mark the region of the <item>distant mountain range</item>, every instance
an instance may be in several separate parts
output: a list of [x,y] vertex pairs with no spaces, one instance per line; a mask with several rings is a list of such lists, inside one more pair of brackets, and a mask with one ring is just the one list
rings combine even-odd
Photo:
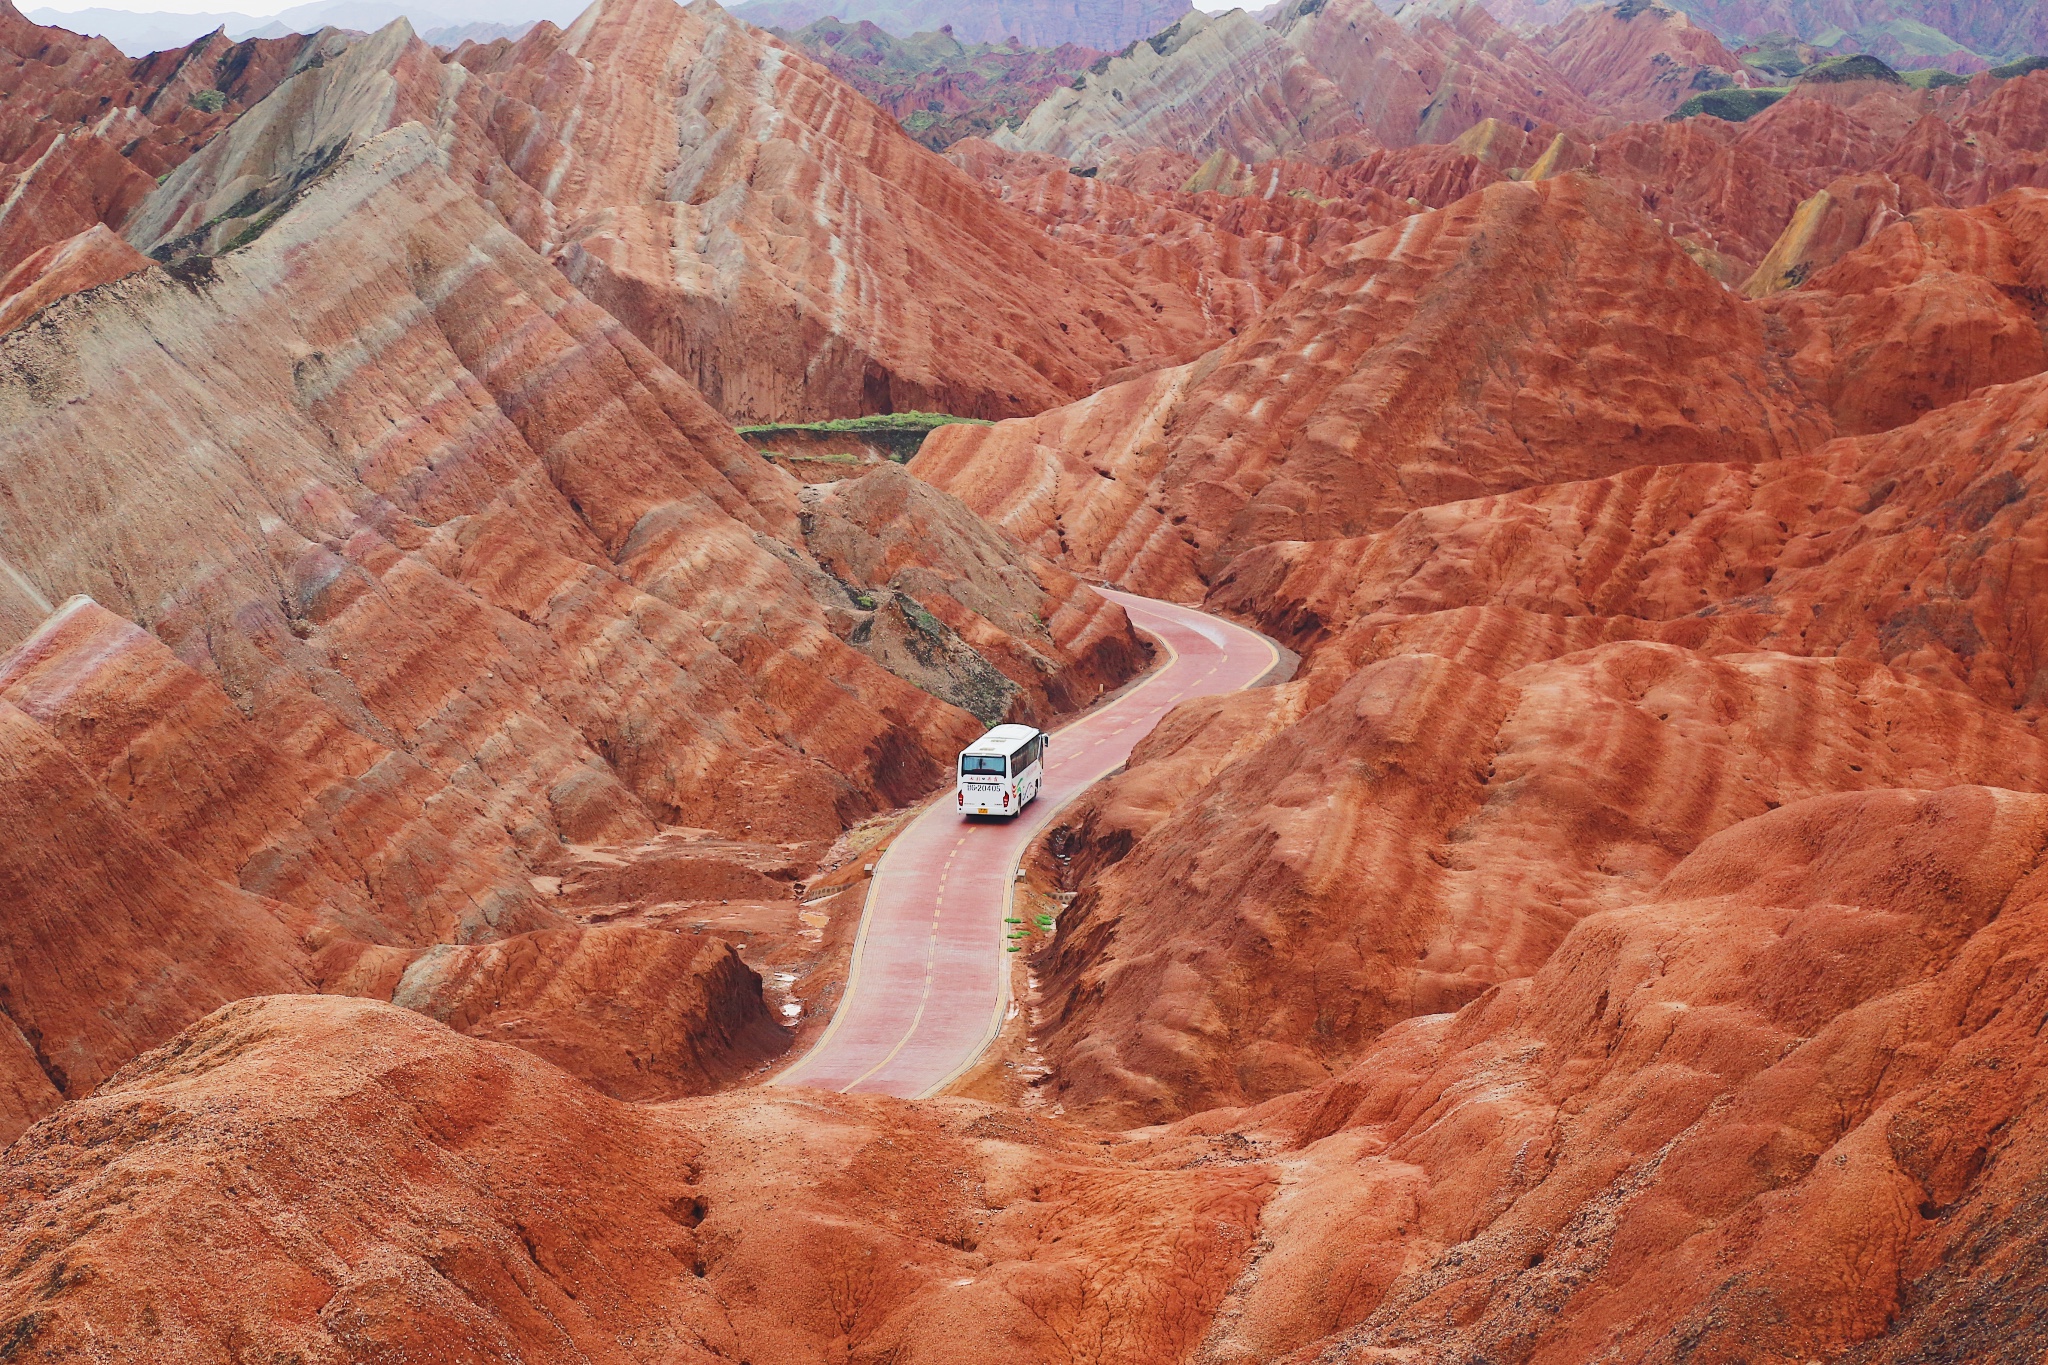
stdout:
[[466,39],[516,35],[543,18],[565,25],[585,8],[585,0],[508,0],[487,4],[472,0],[315,0],[265,17],[232,11],[192,13],[134,12],[104,8],[69,11],[41,8],[24,12],[34,22],[106,38],[131,57],[181,47],[222,28],[232,40],[315,32],[328,27],[370,32],[403,15],[427,42],[449,47]]
[[950,27],[960,42],[1002,44],[1013,38],[1026,47],[1052,48],[1071,43],[1109,51],[1160,32],[1194,7],[1186,0],[747,0],[729,7],[735,16],[762,27],[797,29],[830,16],[850,25],[865,21],[901,38]]
[[[585,8],[585,0],[506,0],[503,4],[469,0],[314,0],[266,17],[231,11],[198,13],[136,12],[105,8],[63,11],[45,7],[25,11],[36,22],[105,37],[131,57],[179,47],[221,28],[233,39],[316,32],[325,26],[372,32],[402,14],[427,41],[447,46],[472,37],[480,40],[517,33],[542,18],[566,25]],[[1163,29],[1191,8],[1186,0],[752,0],[729,7],[736,16],[763,27],[798,28],[830,16],[851,24],[866,20],[899,37],[951,27],[962,43],[1003,43],[1014,36],[1026,47],[1055,47],[1068,42],[1111,50]]]
[[[1991,62],[2048,48],[2048,0],[1665,0],[1725,40],[1741,42],[1782,35],[1832,51],[1872,51],[1899,67],[1945,65],[1960,70],[1978,70]],[[747,0],[728,6],[736,16],[762,27],[795,31],[829,16],[851,26],[866,22],[900,38],[947,29],[963,44],[1003,44],[1014,37],[1024,47],[1053,48],[1070,43],[1111,51],[1163,31],[1191,9],[1186,0]],[[517,34],[542,18],[566,25],[585,7],[583,0],[315,0],[266,17],[231,11],[191,14],[93,9],[65,12],[43,7],[26,12],[34,21],[106,37],[130,56],[179,47],[219,28],[235,39],[315,32],[325,26],[371,32],[403,14],[426,41],[442,46]],[[1520,30],[1564,19],[1576,6],[1575,0],[1482,0],[1497,19]],[[1643,8],[1649,0],[1624,0],[1623,8]],[[1398,0],[1382,0],[1380,9],[1399,10]]]

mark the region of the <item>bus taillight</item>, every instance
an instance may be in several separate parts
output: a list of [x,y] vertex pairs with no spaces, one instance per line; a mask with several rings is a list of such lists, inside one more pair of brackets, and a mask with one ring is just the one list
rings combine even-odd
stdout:
[[1010,804],[1010,795],[1009,791],[1005,790],[1002,797],[1002,802],[1003,808],[1007,810]]

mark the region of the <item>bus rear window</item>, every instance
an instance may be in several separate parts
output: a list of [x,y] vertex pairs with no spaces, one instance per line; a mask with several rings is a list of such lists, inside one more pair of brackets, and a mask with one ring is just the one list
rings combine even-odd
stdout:
[[1003,756],[987,755],[966,755],[961,758],[960,771],[962,775],[987,775],[1002,776],[1006,775],[1006,762]]

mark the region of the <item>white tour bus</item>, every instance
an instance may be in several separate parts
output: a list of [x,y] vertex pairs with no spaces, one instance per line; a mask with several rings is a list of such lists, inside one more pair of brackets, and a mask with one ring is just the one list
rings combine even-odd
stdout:
[[1038,794],[1043,778],[1045,753],[1050,737],[1029,726],[1008,724],[995,727],[961,753],[958,768],[958,807],[963,815],[1013,816]]

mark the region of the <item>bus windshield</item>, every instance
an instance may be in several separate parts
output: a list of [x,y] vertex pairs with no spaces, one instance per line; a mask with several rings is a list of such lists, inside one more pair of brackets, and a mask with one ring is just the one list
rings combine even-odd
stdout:
[[997,755],[965,755],[961,757],[960,768],[961,775],[980,774],[1002,776],[1007,775],[1007,767],[1005,757]]

